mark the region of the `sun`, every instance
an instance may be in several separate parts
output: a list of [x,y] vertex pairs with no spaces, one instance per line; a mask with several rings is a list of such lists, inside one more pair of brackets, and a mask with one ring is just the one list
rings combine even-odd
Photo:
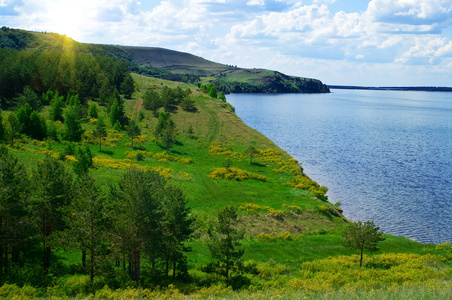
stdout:
[[48,22],[52,25],[52,31],[65,35],[72,38],[76,40],[81,38],[86,31],[91,26],[90,13],[82,3],[81,5],[81,1],[65,1],[53,6],[49,10],[49,18]]

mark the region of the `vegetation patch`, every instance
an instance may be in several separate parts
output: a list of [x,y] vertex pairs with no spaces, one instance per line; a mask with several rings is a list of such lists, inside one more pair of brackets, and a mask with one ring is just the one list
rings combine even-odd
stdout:
[[267,182],[268,178],[262,175],[243,170],[235,167],[230,167],[232,168],[214,168],[207,176],[213,179],[228,179],[233,180],[240,181],[248,179],[259,180],[257,181]]

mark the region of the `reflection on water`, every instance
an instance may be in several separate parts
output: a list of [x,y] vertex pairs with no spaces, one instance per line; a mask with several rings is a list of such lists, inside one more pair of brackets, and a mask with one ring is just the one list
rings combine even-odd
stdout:
[[242,94],[228,95],[227,99],[236,109],[236,113],[247,124],[264,134],[302,163],[306,173],[320,184],[329,187],[328,197],[331,202],[341,202],[346,216],[353,220],[373,220],[384,232],[416,239],[421,242],[440,243],[452,239],[452,93],[381,91],[333,90],[331,94],[248,95]]

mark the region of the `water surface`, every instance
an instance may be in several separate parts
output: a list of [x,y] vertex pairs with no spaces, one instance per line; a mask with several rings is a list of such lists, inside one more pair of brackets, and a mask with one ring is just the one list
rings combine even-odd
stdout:
[[384,232],[407,237],[423,242],[441,243],[447,240],[452,241],[452,93],[385,91],[333,90],[332,94],[295,94],[261,95],[236,94],[227,96],[227,100],[236,108],[236,113],[245,123],[261,132],[302,163],[304,170],[312,179],[329,188],[328,196],[331,203],[340,202],[345,216],[353,220],[373,220]]

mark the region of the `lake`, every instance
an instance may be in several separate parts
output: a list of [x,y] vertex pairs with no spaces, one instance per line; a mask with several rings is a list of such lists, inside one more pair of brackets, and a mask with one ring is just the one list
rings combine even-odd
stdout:
[[227,95],[227,101],[236,107],[236,113],[249,126],[261,132],[302,163],[305,173],[320,184],[330,188],[327,194],[331,203],[340,202],[345,216],[351,220],[372,221],[386,233],[407,237],[425,243],[440,243],[452,240],[452,93],[401,91],[333,90],[331,94],[287,94],[267,95],[237,94]]

